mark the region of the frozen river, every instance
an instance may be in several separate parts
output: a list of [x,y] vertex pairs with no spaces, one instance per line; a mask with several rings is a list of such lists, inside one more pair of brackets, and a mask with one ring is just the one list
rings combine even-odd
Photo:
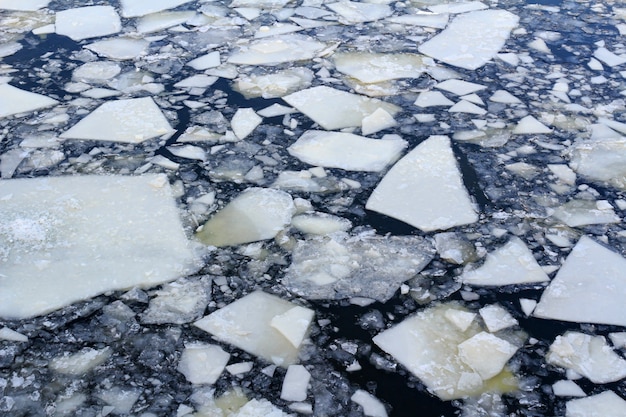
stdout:
[[110,415],[200,417],[363,416],[622,417],[626,415],[626,236],[622,218],[626,213],[626,5],[617,1],[549,0],[446,1],[224,0],[130,0],[108,1],[0,0],[0,416],[99,416]]

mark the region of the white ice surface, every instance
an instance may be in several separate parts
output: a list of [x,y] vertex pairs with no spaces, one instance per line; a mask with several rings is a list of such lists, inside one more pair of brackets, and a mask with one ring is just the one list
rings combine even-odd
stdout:
[[311,374],[307,371],[305,367],[301,365],[293,364],[288,367],[282,386],[280,398],[286,401],[306,401],[309,382],[311,378]]
[[620,223],[621,219],[615,212],[612,206],[608,202],[604,201],[605,205],[600,201],[590,200],[574,199],[554,209],[553,217],[561,221],[571,227],[576,227],[594,224]]
[[485,85],[474,83],[456,79],[451,79],[438,83],[435,88],[450,92],[457,95],[462,96],[486,89]]
[[260,125],[262,121],[262,117],[258,116],[252,108],[239,108],[233,116],[231,120],[231,126],[235,135],[240,139],[244,139],[254,131],[258,125]]
[[334,168],[339,168],[350,171],[371,171],[376,172],[384,169],[399,158],[402,152],[407,147],[407,142],[401,139],[380,140],[367,138],[350,133],[309,130],[304,133],[297,141],[288,148],[289,153],[304,162],[313,165]]
[[59,102],[43,95],[26,91],[13,86],[7,83],[0,84],[0,118],[2,118],[16,114],[31,112],[42,108],[51,107]]
[[46,7],[51,0],[0,0],[0,10],[5,10],[28,11],[34,11]]
[[604,391],[602,393],[584,398],[571,400],[566,403],[566,417],[622,417],[626,415],[626,401],[612,391]]
[[149,45],[148,41],[141,39],[125,38],[121,37],[119,38],[109,39],[95,42],[87,45],[84,47],[102,56],[113,59],[122,60],[126,60],[135,59],[146,54],[147,49]]
[[167,178],[163,175],[147,175],[142,177],[97,176],[52,177],[0,181],[0,200],[2,204],[0,215],[0,266],[3,276],[0,286],[0,316],[7,318],[25,318],[43,314],[108,291],[131,288],[135,286],[148,287],[178,278],[195,270],[195,258],[184,232]]
[[508,361],[517,351],[517,347],[508,342],[489,333],[485,332],[481,332],[468,339],[458,345],[458,350],[459,356],[463,362],[471,367],[483,380],[487,380],[497,375],[501,372]]
[[343,0],[339,2],[326,4],[327,7],[339,15],[341,21],[347,24],[354,24],[366,22],[375,21],[391,15],[393,11],[388,5],[380,3],[355,2],[347,0]]
[[484,65],[496,55],[504,45],[512,30],[517,24],[519,19],[516,15],[504,10],[491,9],[471,12],[457,16],[443,31],[424,43],[418,48],[420,52],[451,65],[472,70],[476,69]]
[[57,34],[67,36],[76,41],[89,38],[104,36],[117,33],[121,31],[122,27],[120,18],[113,6],[89,6],[85,7],[69,9],[57,12],[55,24]]
[[626,190],[626,137],[621,137],[618,133],[615,138],[599,138],[594,140],[582,141],[574,143],[569,150],[571,156],[570,167],[580,175],[590,180],[608,184],[621,190]]
[[364,390],[358,389],[351,397],[351,401],[352,401],[360,405],[363,409],[363,415],[370,417],[387,417],[388,415],[386,410],[384,406],[380,400],[368,392]]
[[142,0],[120,0],[122,11],[122,16],[126,18],[143,16],[149,14],[173,8],[191,1],[192,0],[152,0],[148,1]]
[[100,349],[95,349],[87,347],[73,354],[66,353],[53,358],[48,365],[50,369],[57,373],[69,375],[79,376],[102,364],[110,357],[113,352],[111,348],[107,347]]
[[455,103],[450,100],[440,92],[436,91],[427,91],[419,94],[419,95],[414,104],[418,106],[423,108],[437,106],[451,106]]
[[220,347],[216,345],[212,345],[196,343],[187,345],[183,351],[179,361],[177,368],[191,384],[213,384],[218,380],[230,358],[230,354],[226,352]]
[[424,61],[425,57],[417,54],[389,54],[357,52],[343,52],[332,55],[337,70],[354,78],[365,83],[376,83],[395,79],[410,78],[417,78],[424,72],[425,66]]
[[489,331],[490,332],[494,333],[506,328],[518,325],[517,321],[508,311],[498,304],[493,304],[480,308],[479,313]]
[[173,11],[171,12],[161,12],[147,15],[142,17],[137,20],[136,28],[138,32],[143,34],[155,32],[182,24],[193,18],[197,14],[193,11]]
[[626,326],[626,265],[626,259],[596,242],[587,236],[583,236],[578,242],[553,280],[543,293],[533,315],[542,318],[584,323],[612,324]]
[[530,116],[526,116],[519,121],[513,130],[513,134],[547,134],[552,132],[552,129],[551,129],[539,121],[535,117],[528,115]]
[[514,236],[503,246],[488,254],[484,263],[478,268],[466,271],[460,276],[460,280],[465,284],[491,286],[521,284],[544,282],[549,280],[548,276],[538,264],[531,252],[520,238]]
[[569,380],[561,380],[556,382],[552,385],[552,389],[555,396],[580,397],[585,397],[586,395],[584,391],[573,381]]
[[280,63],[312,59],[318,53],[322,51],[326,46],[325,44],[304,36],[298,35],[288,34],[259,40],[250,43],[231,55],[227,61],[232,64],[249,65],[275,65]]
[[234,86],[235,89],[247,97],[256,97],[271,98],[282,97],[293,92],[309,87],[310,84],[314,77],[313,72],[307,68],[300,67],[296,67],[265,74],[251,74],[247,75],[243,74],[238,77]]
[[60,138],[112,141],[119,142],[138,143],[152,138],[170,133],[174,131],[156,103],[149,96],[144,98],[128,99],[106,102],[61,135]]
[[476,222],[478,217],[469,195],[463,184],[460,171],[452,151],[449,138],[445,136],[431,136],[394,165],[369,197],[366,208],[389,216],[407,223],[424,231],[444,230],[456,226]]
[[235,412],[228,415],[228,417],[294,417],[296,416],[284,412],[265,399],[257,400],[258,399],[253,399],[240,408]]
[[305,337],[314,315],[314,311],[310,309],[299,306],[296,306],[282,314],[277,315],[273,317],[270,323],[271,327],[279,331],[295,348],[299,348]]
[[296,307],[296,305],[280,298],[260,291],[256,291],[206,316],[195,323],[197,327],[211,334],[220,341],[231,344],[276,365],[286,367],[297,362],[299,349],[292,344],[283,334],[271,325],[273,319]]

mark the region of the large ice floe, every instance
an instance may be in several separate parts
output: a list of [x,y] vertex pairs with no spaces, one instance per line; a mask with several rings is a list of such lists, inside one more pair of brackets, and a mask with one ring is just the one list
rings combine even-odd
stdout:
[[412,2],[325,0],[102,0],[96,1],[0,0],[0,416],[270,417],[295,416],[624,417],[626,413],[626,232],[623,221],[626,210],[626,7],[616,0],[421,0]]

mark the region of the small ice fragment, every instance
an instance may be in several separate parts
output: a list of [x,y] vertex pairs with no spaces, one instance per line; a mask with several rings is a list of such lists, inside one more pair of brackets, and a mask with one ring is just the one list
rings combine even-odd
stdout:
[[427,91],[419,94],[419,95],[414,104],[418,106],[423,108],[437,106],[451,106],[455,103],[446,97],[439,91]]
[[73,71],[72,78],[73,80],[87,83],[92,82],[102,82],[110,79],[118,75],[121,71],[120,65],[116,63],[107,61],[95,61],[86,63],[78,67]]
[[295,417],[291,414],[288,414],[284,412],[265,399],[257,400],[258,399],[253,399],[240,408],[236,412],[228,414],[228,417]]
[[557,177],[559,181],[569,185],[574,185],[576,182],[576,173],[570,168],[564,164],[547,164],[549,170]]
[[610,332],[609,337],[613,345],[617,348],[622,349],[626,349],[626,332],[614,332],[616,333],[611,333]]
[[521,119],[513,130],[513,134],[547,134],[552,132],[552,129],[549,128],[532,116],[529,115]]
[[467,113],[472,114],[483,115],[487,113],[486,110],[466,100],[462,100],[457,103],[448,109],[449,112],[454,113]]
[[522,102],[516,97],[507,91],[503,90],[496,90],[489,99],[491,101],[499,103],[510,104],[517,104]]
[[359,389],[351,396],[351,400],[359,405],[363,408],[363,415],[371,417],[387,417],[388,415],[384,405],[380,400],[368,392],[360,389]]
[[325,44],[301,35],[287,34],[289,35],[281,35],[269,38],[265,38],[252,42],[231,55],[227,60],[229,63],[243,65],[275,65],[280,63],[312,59],[327,46]]
[[378,20],[390,16],[393,12],[391,8],[386,4],[380,3],[369,3],[355,2],[347,0],[343,0],[335,3],[327,3],[325,6],[337,13],[340,17],[340,21],[349,24],[363,23]]
[[[237,79],[234,85],[235,90],[241,93],[248,98],[258,97],[262,97],[267,99],[272,98],[282,97],[289,94],[309,87],[314,77],[314,73],[307,68],[300,67],[296,67],[265,74],[258,74],[240,75]],[[280,106],[278,103],[272,106]]]
[[28,341],[28,337],[24,335],[5,326],[0,329],[0,340],[14,341],[19,342],[26,342]]
[[67,354],[53,358],[49,364],[50,369],[58,373],[63,374],[79,376],[84,374],[97,366],[102,364],[112,355],[112,350],[107,347],[102,349],[85,348],[78,352],[73,354]]
[[436,88],[453,93],[453,94],[461,96],[473,93],[482,90],[486,88],[486,86],[461,80],[455,79],[450,79],[437,84],[435,87]]
[[304,401],[307,397],[308,386],[311,376],[304,366],[300,365],[290,365],[287,370],[282,386],[280,398],[286,401]]
[[527,299],[520,299],[519,301],[521,309],[526,316],[530,316],[534,310],[537,304],[537,300]]
[[461,331],[463,332],[467,331],[470,326],[473,322],[476,316],[476,313],[472,313],[464,310],[448,309],[445,313],[445,318],[449,320],[453,324]]
[[220,347],[216,345],[212,345],[196,343],[187,345],[183,351],[178,364],[178,371],[182,373],[189,382],[193,384],[213,384],[218,380],[230,358],[230,354],[226,352]]
[[614,211],[613,207],[608,203],[608,207],[602,205],[600,201],[586,200],[580,200],[574,199],[556,208],[552,216],[571,227],[576,227],[594,224],[603,224],[618,223],[622,220]]
[[174,8],[180,5],[190,2],[192,0],[152,0],[148,2],[141,0],[120,0],[122,11],[122,16],[126,18],[137,17],[165,10]]
[[391,54],[356,52],[341,52],[333,55],[334,62],[337,70],[364,83],[377,83],[396,79],[411,78],[419,78],[424,71],[426,66],[424,62],[426,58],[417,54]]
[[50,0],[0,0],[0,10],[26,11],[34,11],[38,10],[47,6]]
[[[141,394],[141,390],[137,388],[129,388],[125,389],[117,386],[112,388],[101,391],[95,395],[98,398],[111,406],[107,413],[108,414],[112,413],[122,415],[128,415]],[[108,408],[103,406],[103,413],[105,408]]]
[[432,5],[427,8],[434,13],[465,13],[479,10],[483,10],[489,8],[484,3],[477,1],[462,1],[458,2],[446,3]]
[[305,337],[314,315],[314,311],[310,309],[298,306],[297,306],[282,314],[274,316],[270,323],[271,327],[279,331],[295,348],[299,348]]
[[159,31],[182,24],[192,19],[197,14],[193,11],[174,11],[170,12],[159,12],[141,17],[137,20],[136,28],[138,33],[145,34]]
[[255,113],[253,109],[249,108],[239,108],[234,115],[231,120],[231,126],[235,134],[238,138],[242,140],[252,133],[256,127],[260,125],[263,119]]
[[623,417],[626,413],[626,401],[612,391],[604,391],[602,393],[584,398],[571,400],[566,403],[566,417]]
[[479,311],[479,312],[489,332],[493,333],[506,328],[518,325],[517,320],[511,316],[509,312],[499,305],[494,304],[483,307]]
[[489,333],[485,332],[481,332],[468,339],[458,345],[459,358],[466,364],[470,366],[483,380],[487,380],[495,376],[501,372],[508,361],[517,352],[517,347],[508,342]]
[[50,107],[58,103],[58,101],[42,95],[26,91],[13,86],[7,83],[0,84],[0,118],[16,114],[30,112],[43,108]]
[[362,135],[369,135],[388,128],[393,127],[397,125],[397,123],[394,119],[388,112],[381,108],[378,108],[371,114],[363,118],[362,123]]
[[89,38],[105,36],[119,32],[122,27],[120,18],[113,6],[89,6],[64,10],[57,12],[55,24],[57,34],[67,36],[76,41]]
[[352,223],[349,220],[324,213],[308,213],[306,214],[297,215],[292,218],[291,225],[301,232],[309,234],[322,235],[326,235],[337,232],[344,232],[348,230],[352,227]]
[[555,396],[559,396],[576,397],[585,397],[586,393],[574,382],[570,380],[561,380],[556,382],[552,385],[552,389]]
[[232,375],[241,375],[249,372],[252,370],[254,363],[252,362],[239,362],[241,363],[232,364],[225,367],[226,370]]
[[626,55],[617,55],[610,51],[604,47],[599,47],[594,53],[594,57],[603,62],[607,65],[611,67],[619,66],[626,63]]
[[113,39],[109,39],[96,42],[87,45],[84,47],[98,54],[98,55],[117,60],[126,60],[135,59],[146,54],[147,49],[149,45],[148,41],[142,39],[122,38],[117,38]]
[[220,55],[219,51],[214,51],[209,53],[192,60],[186,64],[196,70],[204,70],[215,67],[219,66],[221,62],[220,59]]
[[615,187],[621,190],[626,190],[626,154],[624,151],[626,148],[626,139],[616,132],[614,137],[610,138],[604,137],[600,137],[596,139],[580,141],[572,145],[569,151],[571,157],[570,162],[570,166],[575,172],[588,179]]

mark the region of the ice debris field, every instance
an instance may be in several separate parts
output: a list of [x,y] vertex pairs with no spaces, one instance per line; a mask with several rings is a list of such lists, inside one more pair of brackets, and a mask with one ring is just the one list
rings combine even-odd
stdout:
[[72,0],[0,0],[0,416],[272,417],[289,416],[626,417],[626,129],[626,5],[615,0],[406,0],[131,0],[80,2]]

